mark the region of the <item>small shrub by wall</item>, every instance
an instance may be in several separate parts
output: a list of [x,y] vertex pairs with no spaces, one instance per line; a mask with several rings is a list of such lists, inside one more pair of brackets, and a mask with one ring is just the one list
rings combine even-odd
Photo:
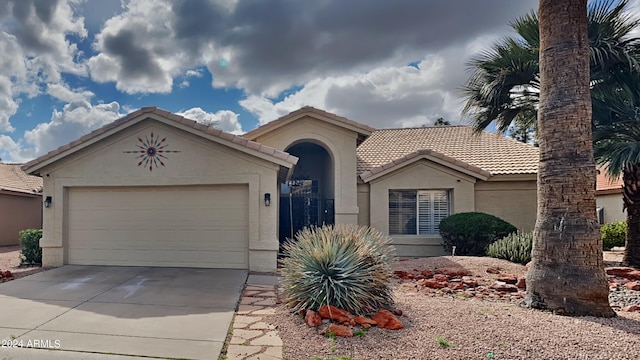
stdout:
[[489,245],[487,251],[487,255],[491,257],[508,260],[515,263],[526,264],[531,260],[531,255],[533,240],[533,232],[522,233],[518,232],[517,233],[513,233]]
[[603,250],[608,251],[615,247],[623,247],[625,246],[627,231],[627,225],[625,221],[620,221],[611,223],[602,225],[600,229],[603,242]]
[[489,214],[478,212],[467,212],[465,213],[457,213],[446,218],[441,221],[439,227],[443,242],[443,247],[448,254],[452,253],[453,246],[456,246],[455,253],[457,255],[482,256],[486,255],[486,251],[489,244],[510,234],[518,230],[513,225],[495,216]]
[[20,255],[21,261],[21,265],[42,265],[42,250],[39,244],[39,242],[42,236],[42,230],[38,229],[27,229],[19,232],[19,240],[22,247]]

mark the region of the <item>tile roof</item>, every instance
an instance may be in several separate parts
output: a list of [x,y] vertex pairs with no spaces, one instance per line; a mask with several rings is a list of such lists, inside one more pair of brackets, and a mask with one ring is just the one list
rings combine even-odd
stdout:
[[466,126],[439,126],[433,127],[390,129],[383,129],[375,131],[357,148],[358,162],[358,175],[420,150],[432,150],[449,158],[455,159],[474,168],[478,168],[492,175],[507,174],[537,174],[539,155],[538,148],[517,141],[509,138],[484,131],[477,135],[473,134],[473,128]]
[[193,120],[185,118],[179,115],[151,106],[144,107],[110,123],[85,135],[80,138],[58,148],[29,162],[22,166],[22,169],[33,171],[33,167],[70,150],[78,150],[86,143],[115,128],[127,122],[138,119],[142,116],[148,116],[152,114],[192,128],[198,131],[239,145],[246,148],[251,151],[255,151],[283,160],[291,165],[295,165],[298,158],[287,153],[246,139],[240,136],[227,133],[219,129],[201,124]]
[[367,136],[372,133],[376,129],[369,126],[329,112],[309,106],[305,106],[299,109],[261,126],[244,134],[243,137],[250,139],[253,139],[263,134],[276,129],[287,124],[289,122],[298,117],[300,117],[306,114],[313,114],[330,119],[338,123],[352,128],[361,134]]
[[611,193],[622,192],[623,181],[621,177],[614,179],[610,178],[606,173],[606,171],[603,167],[599,166],[598,171],[596,185],[596,190],[599,192],[603,192],[605,191]]
[[421,149],[396,159],[390,162],[363,172],[360,176],[366,182],[383,175],[387,172],[394,171],[398,168],[411,163],[417,160],[424,158],[449,166],[457,168],[463,172],[482,179],[485,180],[491,176],[490,173],[476,166],[466,163],[430,149]]
[[10,164],[0,163],[0,190],[4,190],[23,193],[34,194],[40,193],[42,191],[43,181],[41,177],[26,174],[21,168],[21,164]]

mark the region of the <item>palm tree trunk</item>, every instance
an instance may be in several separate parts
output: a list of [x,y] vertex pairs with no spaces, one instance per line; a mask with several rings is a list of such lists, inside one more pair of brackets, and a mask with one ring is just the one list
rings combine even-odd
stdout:
[[540,149],[540,161],[538,173],[538,208],[531,267],[527,275],[526,305],[535,308],[548,309],[560,314],[579,316],[585,315],[610,317],[615,315],[608,302],[608,288],[596,216],[595,187],[596,174],[591,139],[591,103],[589,85],[589,58],[587,32],[587,0],[540,0],[539,11],[541,45],[540,58],[540,70],[541,82],[538,122]]
[[623,202],[627,212],[627,235],[623,263],[628,266],[640,267],[640,178],[640,166],[635,165],[628,169],[623,169]]

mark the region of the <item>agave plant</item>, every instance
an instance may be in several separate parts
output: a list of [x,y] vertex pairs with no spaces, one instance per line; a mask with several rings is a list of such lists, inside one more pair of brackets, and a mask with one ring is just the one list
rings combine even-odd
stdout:
[[294,240],[290,240],[284,245],[283,276],[282,282],[286,303],[295,311],[310,309],[316,309],[325,304],[335,306],[355,314],[364,314],[383,306],[388,306],[393,302],[389,281],[392,274],[391,265],[393,248],[389,243],[390,239],[378,231],[365,226],[349,225],[330,226],[306,228],[298,233]]

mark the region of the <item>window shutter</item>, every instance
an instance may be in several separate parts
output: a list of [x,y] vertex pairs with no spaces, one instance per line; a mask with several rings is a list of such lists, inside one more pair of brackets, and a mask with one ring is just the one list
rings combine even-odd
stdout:
[[449,215],[450,211],[449,196],[449,192],[445,190],[434,190],[430,191],[418,191],[419,223],[419,234],[424,235],[435,235],[439,234],[439,225],[440,221]]
[[416,191],[396,190],[389,190],[389,235],[416,235]]

